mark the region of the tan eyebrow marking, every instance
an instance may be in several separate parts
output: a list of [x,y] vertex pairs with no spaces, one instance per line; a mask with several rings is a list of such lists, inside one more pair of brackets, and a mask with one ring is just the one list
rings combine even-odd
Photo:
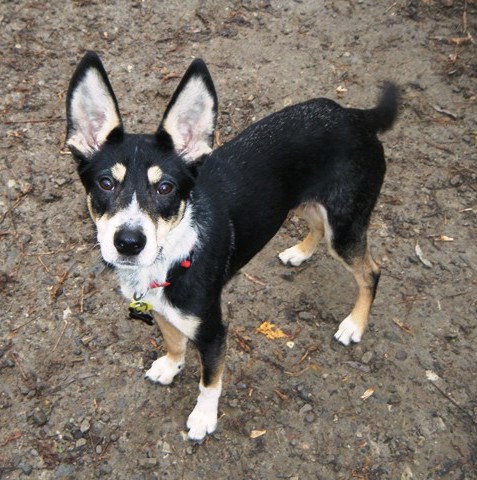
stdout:
[[151,184],[157,183],[161,178],[163,173],[159,166],[153,166],[149,168],[147,173],[148,179]]
[[126,168],[123,164],[119,163],[117,163],[112,167],[111,171],[112,175],[116,181],[121,182],[124,180],[126,173]]

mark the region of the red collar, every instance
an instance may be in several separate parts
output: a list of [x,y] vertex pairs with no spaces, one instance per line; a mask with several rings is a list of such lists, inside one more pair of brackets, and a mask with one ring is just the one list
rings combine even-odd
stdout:
[[[171,282],[167,281],[162,282],[152,281],[149,285],[149,289],[167,287],[171,285]],[[191,267],[191,260],[189,259],[185,259],[187,260],[184,260],[179,264],[182,268],[187,269]]]

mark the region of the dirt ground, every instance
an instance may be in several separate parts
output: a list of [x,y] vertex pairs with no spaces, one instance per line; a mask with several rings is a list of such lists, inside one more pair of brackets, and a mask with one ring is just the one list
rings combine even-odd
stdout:
[[[476,0],[446,0],[224,1],[14,1],[0,4],[1,84],[0,288],[2,319],[0,326],[0,478],[5,479],[210,479],[477,479],[477,334],[476,323],[477,213]],[[281,266],[276,255],[304,235],[304,226],[292,215],[274,239],[226,288],[222,306],[229,326],[229,347],[218,431],[199,446],[184,438],[185,421],[197,397],[198,365],[194,351],[189,352],[188,367],[170,387],[159,387],[144,381],[143,374],[162,349],[159,329],[128,319],[126,302],[120,297],[114,275],[103,267],[73,161],[64,149],[64,96],[73,69],[87,48],[102,55],[129,131],[155,131],[170,94],[193,57],[206,59],[220,95],[220,136],[225,142],[250,123],[286,105],[323,95],[353,107],[371,107],[377,99],[379,81],[391,79],[403,87],[402,109],[397,126],[383,137],[388,163],[387,176],[370,227],[371,246],[384,271],[368,330],[361,343],[346,348],[331,339],[340,321],[350,312],[356,291],[352,277],[321,248],[309,262],[297,269]],[[289,334],[287,339],[269,340],[255,330],[267,319]]]

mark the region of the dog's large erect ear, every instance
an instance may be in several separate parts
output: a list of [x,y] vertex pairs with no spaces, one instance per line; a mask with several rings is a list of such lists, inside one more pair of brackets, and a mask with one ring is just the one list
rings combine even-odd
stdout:
[[175,151],[179,154],[188,162],[193,162],[212,150],[214,133],[217,116],[217,97],[211,76],[204,62],[196,58],[191,64],[173,95],[157,133],[159,142],[172,141]]
[[75,155],[81,158],[88,159],[102,147],[112,132],[119,134],[123,131],[122,123],[116,99],[105,70],[97,54],[93,52],[88,52],[81,61],[71,79],[67,95],[67,130],[66,143]]

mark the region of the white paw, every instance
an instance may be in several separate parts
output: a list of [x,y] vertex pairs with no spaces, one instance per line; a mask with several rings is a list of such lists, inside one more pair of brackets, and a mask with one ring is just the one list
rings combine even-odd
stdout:
[[307,255],[296,245],[283,251],[278,256],[282,263],[286,265],[298,266],[302,264],[306,260],[311,257],[311,255]]
[[217,408],[211,408],[207,410],[204,406],[195,405],[196,406],[189,416],[187,422],[187,428],[189,429],[188,436],[189,439],[195,441],[202,441],[206,435],[214,432],[217,426]]
[[154,361],[150,369],[146,373],[144,377],[154,382],[163,384],[164,385],[169,385],[172,381],[175,376],[181,371],[184,365],[183,361],[179,362],[173,361],[166,355]]
[[362,339],[363,332],[360,328],[356,323],[353,318],[351,314],[343,320],[334,336],[334,338],[343,344],[347,346],[352,341],[357,343]]
[[200,393],[197,400],[196,406],[189,416],[187,422],[187,428],[189,429],[188,436],[189,439],[195,441],[202,441],[206,435],[214,432],[217,426],[218,408],[218,403],[221,392],[221,380],[215,387],[204,387],[201,382],[199,386]]

